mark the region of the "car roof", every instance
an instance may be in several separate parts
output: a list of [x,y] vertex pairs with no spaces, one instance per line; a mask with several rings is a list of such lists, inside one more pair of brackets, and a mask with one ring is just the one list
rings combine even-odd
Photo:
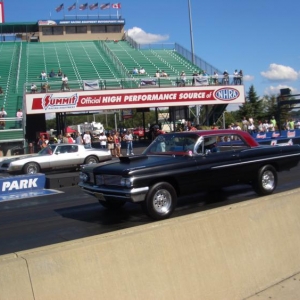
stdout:
[[[239,135],[243,140],[247,142],[247,143],[250,147],[254,147],[259,146],[259,143],[247,132],[241,130],[223,129],[220,129],[216,130],[199,130],[189,131],[177,132],[175,133],[182,134],[195,135],[195,134],[199,136],[216,135],[226,135],[230,134],[235,135]],[[174,132],[171,133],[174,134]]]

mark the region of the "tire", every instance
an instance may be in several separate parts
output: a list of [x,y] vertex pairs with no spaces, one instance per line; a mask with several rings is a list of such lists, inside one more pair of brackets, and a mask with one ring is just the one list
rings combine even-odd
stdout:
[[25,165],[23,168],[23,173],[28,174],[35,174],[40,172],[40,167],[37,163],[33,162],[30,162],[26,164]]
[[84,163],[87,164],[91,164],[100,162],[99,161],[99,159],[95,156],[90,156],[86,158]]
[[119,200],[113,201],[103,201],[99,200],[99,203],[104,207],[108,209],[115,210],[120,208],[125,205],[126,201]]
[[265,165],[259,169],[257,177],[253,184],[253,188],[256,193],[261,196],[268,195],[272,194],[276,188],[278,179],[277,177],[277,173],[274,167],[270,165]]
[[156,220],[160,220],[168,218],[173,212],[176,207],[177,203],[177,195],[175,190],[173,186],[166,182],[159,182],[152,186],[149,191],[147,195],[145,200],[141,204],[144,211],[148,216]]

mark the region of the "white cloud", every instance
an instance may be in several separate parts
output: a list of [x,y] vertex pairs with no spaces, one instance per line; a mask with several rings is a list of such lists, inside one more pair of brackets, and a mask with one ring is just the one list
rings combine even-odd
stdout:
[[244,75],[243,77],[243,81],[253,81],[254,80],[254,76],[250,75]]
[[293,81],[297,80],[300,74],[292,68],[288,66],[279,65],[274,63],[272,64],[270,64],[269,68],[270,69],[265,72],[261,72],[261,75],[269,80],[274,81]]
[[276,97],[279,93],[280,95],[280,89],[290,88],[289,89],[291,90],[291,94],[296,94],[298,93],[297,89],[294,88],[286,85],[278,85],[276,86],[270,86],[264,90],[264,95],[276,95]]
[[138,27],[133,27],[127,31],[128,35],[138,43],[143,44],[147,44],[154,43],[167,40],[170,37],[167,35],[163,35],[157,34],[147,33],[142,29]]

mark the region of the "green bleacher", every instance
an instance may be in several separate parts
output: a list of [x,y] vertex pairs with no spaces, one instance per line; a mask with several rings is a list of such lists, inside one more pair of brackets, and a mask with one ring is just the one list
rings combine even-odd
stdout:
[[[187,75],[192,75],[194,70],[201,71],[197,67],[174,51],[172,50],[135,49],[126,41],[113,42],[95,41],[78,41],[74,42],[44,42],[34,43],[20,42],[0,43],[0,86],[4,89],[4,94],[0,96],[0,106],[5,108],[8,114],[8,118],[14,118],[18,109],[22,108],[24,85],[26,82],[28,90],[32,81],[40,88],[44,81],[41,80],[40,75],[43,69],[48,75],[52,69],[56,74],[59,69],[66,74],[70,82],[76,82],[76,89],[82,88],[82,80],[99,80],[100,84],[107,88],[138,87],[141,78],[153,78],[157,70],[168,72],[169,78],[160,78],[160,83],[170,86],[176,84],[176,78],[179,78],[181,72],[185,71]],[[9,121],[5,129],[14,129],[16,130],[9,130],[9,134],[0,129],[0,140],[5,140],[9,137],[10,140],[19,139],[23,132],[15,129],[14,121]],[[53,78],[48,78],[50,89],[54,86],[59,89],[61,84],[61,80],[58,76]],[[134,67],[145,69],[146,73],[138,76],[130,74]]]

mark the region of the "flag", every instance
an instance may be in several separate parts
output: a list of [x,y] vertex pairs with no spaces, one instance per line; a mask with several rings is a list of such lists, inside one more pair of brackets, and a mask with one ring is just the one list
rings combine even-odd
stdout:
[[69,11],[76,9],[76,3],[73,4],[73,5],[68,8],[68,12]]
[[56,12],[60,12],[64,7],[64,4],[62,4],[56,8]]
[[98,3],[94,3],[96,4],[91,4],[89,7],[90,10],[93,10],[98,9]]
[[101,4],[100,6],[101,10],[108,9],[110,8],[110,3],[105,3],[107,4]]
[[119,9],[121,8],[121,4],[119,3],[114,3],[116,4],[112,4],[112,8]]
[[89,3],[84,3],[86,4],[83,4],[79,6],[79,10],[85,10],[87,8],[88,4]]

